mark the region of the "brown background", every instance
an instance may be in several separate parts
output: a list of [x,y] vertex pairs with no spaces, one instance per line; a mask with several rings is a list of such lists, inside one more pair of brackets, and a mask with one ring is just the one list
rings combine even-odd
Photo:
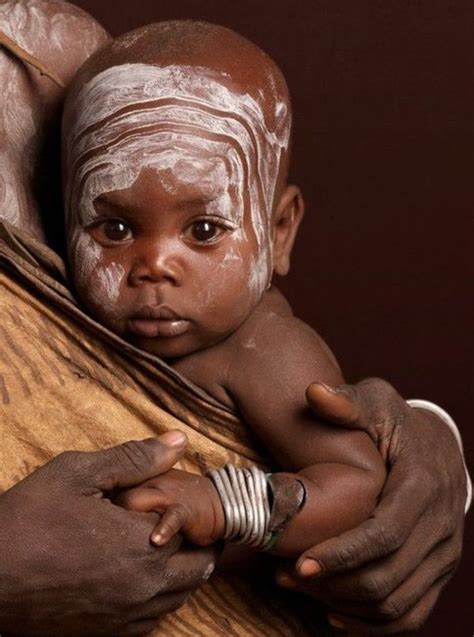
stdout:
[[[295,136],[292,179],[303,188],[308,210],[296,249],[292,271],[282,286],[299,316],[318,329],[335,350],[348,379],[353,381],[372,374],[388,379],[407,397],[422,397],[435,400],[452,414],[463,432],[468,462],[474,467],[474,434],[471,424],[473,384],[473,261],[472,254],[474,196],[473,171],[474,133],[474,3],[470,0],[272,0],[169,0],[75,0],[115,35],[145,23],[173,18],[202,18],[234,28],[264,48],[282,66],[294,98]],[[474,617],[470,575],[474,561],[473,522],[467,530],[463,565],[441,600],[423,635],[465,637],[474,634]]]

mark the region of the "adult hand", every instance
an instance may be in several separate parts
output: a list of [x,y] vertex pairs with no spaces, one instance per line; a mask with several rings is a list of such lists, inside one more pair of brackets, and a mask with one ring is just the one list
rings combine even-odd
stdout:
[[295,568],[282,568],[276,578],[281,585],[301,590],[325,602],[329,609],[329,619],[334,626],[345,629],[347,634],[390,635],[416,630],[425,622],[444,586],[454,572],[461,556],[466,490],[465,474],[457,442],[448,427],[431,412],[411,408],[389,384],[379,379],[369,379],[352,386],[346,385],[333,389],[321,384],[313,384],[308,388],[307,397],[315,415],[335,425],[365,430],[369,434],[387,463],[389,473],[377,507],[372,516],[357,528],[322,543],[305,552],[298,561]]
[[103,451],[89,453],[67,452],[59,455],[0,496],[0,633],[29,635],[131,635],[147,633],[154,628],[162,615],[180,606],[188,595],[212,570],[215,557],[212,549],[179,549],[181,541],[177,538],[162,548],[151,546],[149,537],[158,519],[157,514],[131,512],[117,506],[104,496],[118,488],[133,486],[170,469],[183,453],[187,438],[175,430],[155,439],[128,443]]

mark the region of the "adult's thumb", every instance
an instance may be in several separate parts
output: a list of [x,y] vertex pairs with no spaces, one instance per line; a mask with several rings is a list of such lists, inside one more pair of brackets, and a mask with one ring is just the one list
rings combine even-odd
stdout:
[[129,441],[114,447],[99,451],[87,453],[81,453],[73,452],[66,455],[69,465],[68,470],[74,472],[76,480],[84,488],[88,487],[94,490],[109,491],[117,487],[123,488],[138,485],[144,481],[167,471],[182,457],[187,441],[185,434],[177,430],[173,430],[155,438],[151,438],[140,441]]
[[332,424],[356,428],[360,427],[361,406],[356,391],[353,386],[347,385],[332,387],[323,383],[316,382],[309,385],[306,391],[306,397],[309,405],[316,416]]

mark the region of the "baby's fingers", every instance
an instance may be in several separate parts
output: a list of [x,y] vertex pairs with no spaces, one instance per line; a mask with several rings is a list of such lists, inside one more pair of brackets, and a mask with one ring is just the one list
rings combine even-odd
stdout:
[[114,502],[120,506],[129,510],[140,512],[148,512],[155,511],[159,513],[162,513],[168,505],[168,501],[164,494],[156,489],[139,487],[137,488],[128,490],[118,495]]
[[166,509],[161,519],[155,526],[151,535],[151,542],[156,545],[164,545],[175,535],[182,529],[185,524],[187,517],[187,510],[180,504],[173,504]]

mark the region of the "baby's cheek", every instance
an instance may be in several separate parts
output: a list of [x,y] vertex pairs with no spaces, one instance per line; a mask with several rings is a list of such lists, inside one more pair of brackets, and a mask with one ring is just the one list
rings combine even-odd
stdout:
[[252,305],[258,303],[263,293],[270,286],[273,266],[272,244],[269,231],[267,228],[261,238],[261,241],[257,241],[254,233],[251,229],[247,228],[236,234],[236,240],[239,246],[239,251],[242,257],[241,262],[241,270],[242,276],[245,280],[245,285]]
[[77,232],[71,244],[71,260],[75,284],[81,299],[109,324],[113,324],[117,317],[120,303],[120,292],[125,273],[123,266],[114,262],[104,263],[104,249],[85,232]]
[[70,243],[69,253],[74,281],[79,292],[82,297],[82,291],[87,289],[90,283],[90,278],[98,263],[103,257],[103,248],[92,239],[89,234],[77,228],[73,233]]
[[209,264],[201,263],[200,276],[197,282],[196,296],[199,306],[206,309],[207,313],[213,313],[213,320],[214,324],[242,322],[259,301],[264,291],[268,286],[269,274],[269,261],[267,253],[260,256],[254,254],[255,248],[243,237],[236,237],[233,241],[226,244],[224,253],[218,260],[214,254],[209,257]]
[[120,304],[120,292],[125,273],[123,266],[112,261],[106,265],[98,264],[93,271],[90,278],[91,282],[91,289],[90,293],[92,298],[103,311],[111,315],[111,319],[115,318]]
[[272,265],[271,262],[271,255],[268,250],[262,249],[259,254],[255,257],[250,269],[248,276],[249,289],[255,302],[258,302],[265,290],[270,286],[271,280]]

